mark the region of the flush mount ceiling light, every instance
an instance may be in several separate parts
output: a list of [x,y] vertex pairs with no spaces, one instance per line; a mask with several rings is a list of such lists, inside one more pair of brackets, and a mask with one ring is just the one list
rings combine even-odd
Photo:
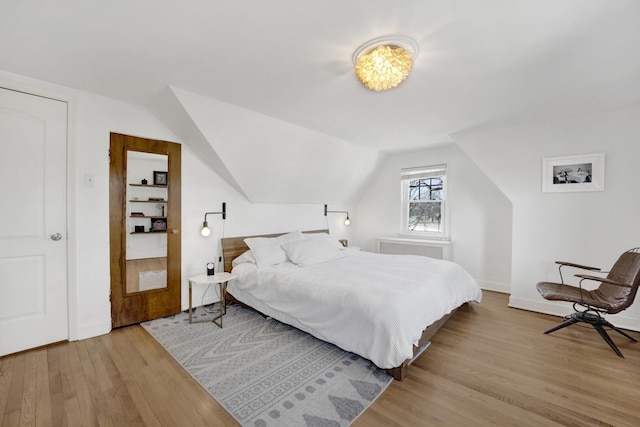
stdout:
[[406,79],[412,69],[414,59],[418,53],[418,44],[408,36],[393,35],[380,37],[367,42],[359,47],[353,54],[353,61],[357,77],[368,89],[379,92],[396,87]]

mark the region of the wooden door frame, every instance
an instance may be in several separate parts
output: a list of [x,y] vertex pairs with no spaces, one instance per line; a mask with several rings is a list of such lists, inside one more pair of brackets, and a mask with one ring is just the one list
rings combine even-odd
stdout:
[[[173,142],[141,138],[112,132],[110,136],[110,193],[109,197],[110,239],[111,305],[112,327],[123,326],[181,312],[181,145]],[[167,155],[168,159],[167,234],[167,287],[150,291],[127,294],[125,286],[126,266],[125,252],[127,228],[126,223],[126,159],[125,155],[128,150]]]

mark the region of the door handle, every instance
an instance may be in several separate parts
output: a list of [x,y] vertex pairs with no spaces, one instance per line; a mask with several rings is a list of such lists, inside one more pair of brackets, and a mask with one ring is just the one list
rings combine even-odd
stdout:
[[179,234],[179,229],[175,229],[175,228],[170,231],[174,234]]
[[62,234],[58,233],[55,233],[50,236],[50,238],[54,241],[58,241],[62,239]]

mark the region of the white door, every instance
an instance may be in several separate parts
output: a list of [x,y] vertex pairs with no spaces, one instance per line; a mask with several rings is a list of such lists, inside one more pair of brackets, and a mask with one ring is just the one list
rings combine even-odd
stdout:
[[67,126],[67,103],[6,89],[0,88],[0,305],[0,356],[51,343],[68,339],[66,192]]

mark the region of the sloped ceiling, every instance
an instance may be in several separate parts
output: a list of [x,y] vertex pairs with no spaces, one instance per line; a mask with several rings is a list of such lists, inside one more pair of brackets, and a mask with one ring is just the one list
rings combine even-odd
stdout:
[[258,203],[328,203],[349,201],[365,180],[374,170],[379,156],[377,150],[345,141],[212,99],[175,88],[169,88],[150,104],[150,109],[172,128],[176,134],[191,142],[191,148],[216,169],[220,175],[251,201]]
[[[393,2],[386,0],[265,1],[253,0],[139,0],[133,1],[67,0],[63,2],[3,0],[0,18],[0,69],[152,108],[157,113],[176,106],[185,122],[172,124],[196,139],[182,142],[196,145],[208,163],[250,198],[277,202],[293,198],[276,188],[264,188],[247,169],[248,155],[237,147],[251,148],[263,159],[262,176],[284,171],[298,178],[301,171],[325,172],[330,159],[315,164],[320,147],[337,151],[334,157],[369,156],[369,150],[382,151],[413,149],[452,140],[452,136],[469,128],[525,116],[568,116],[622,107],[640,102],[640,2],[636,0],[518,0],[409,0]],[[420,50],[412,73],[404,84],[386,93],[371,93],[356,80],[351,61],[352,52],[365,41],[387,34],[403,34],[417,40]],[[206,127],[214,112],[225,111],[233,120]],[[329,179],[316,185],[329,193],[337,185]],[[357,168],[362,183],[370,167]],[[306,164],[297,169],[286,163]]]

